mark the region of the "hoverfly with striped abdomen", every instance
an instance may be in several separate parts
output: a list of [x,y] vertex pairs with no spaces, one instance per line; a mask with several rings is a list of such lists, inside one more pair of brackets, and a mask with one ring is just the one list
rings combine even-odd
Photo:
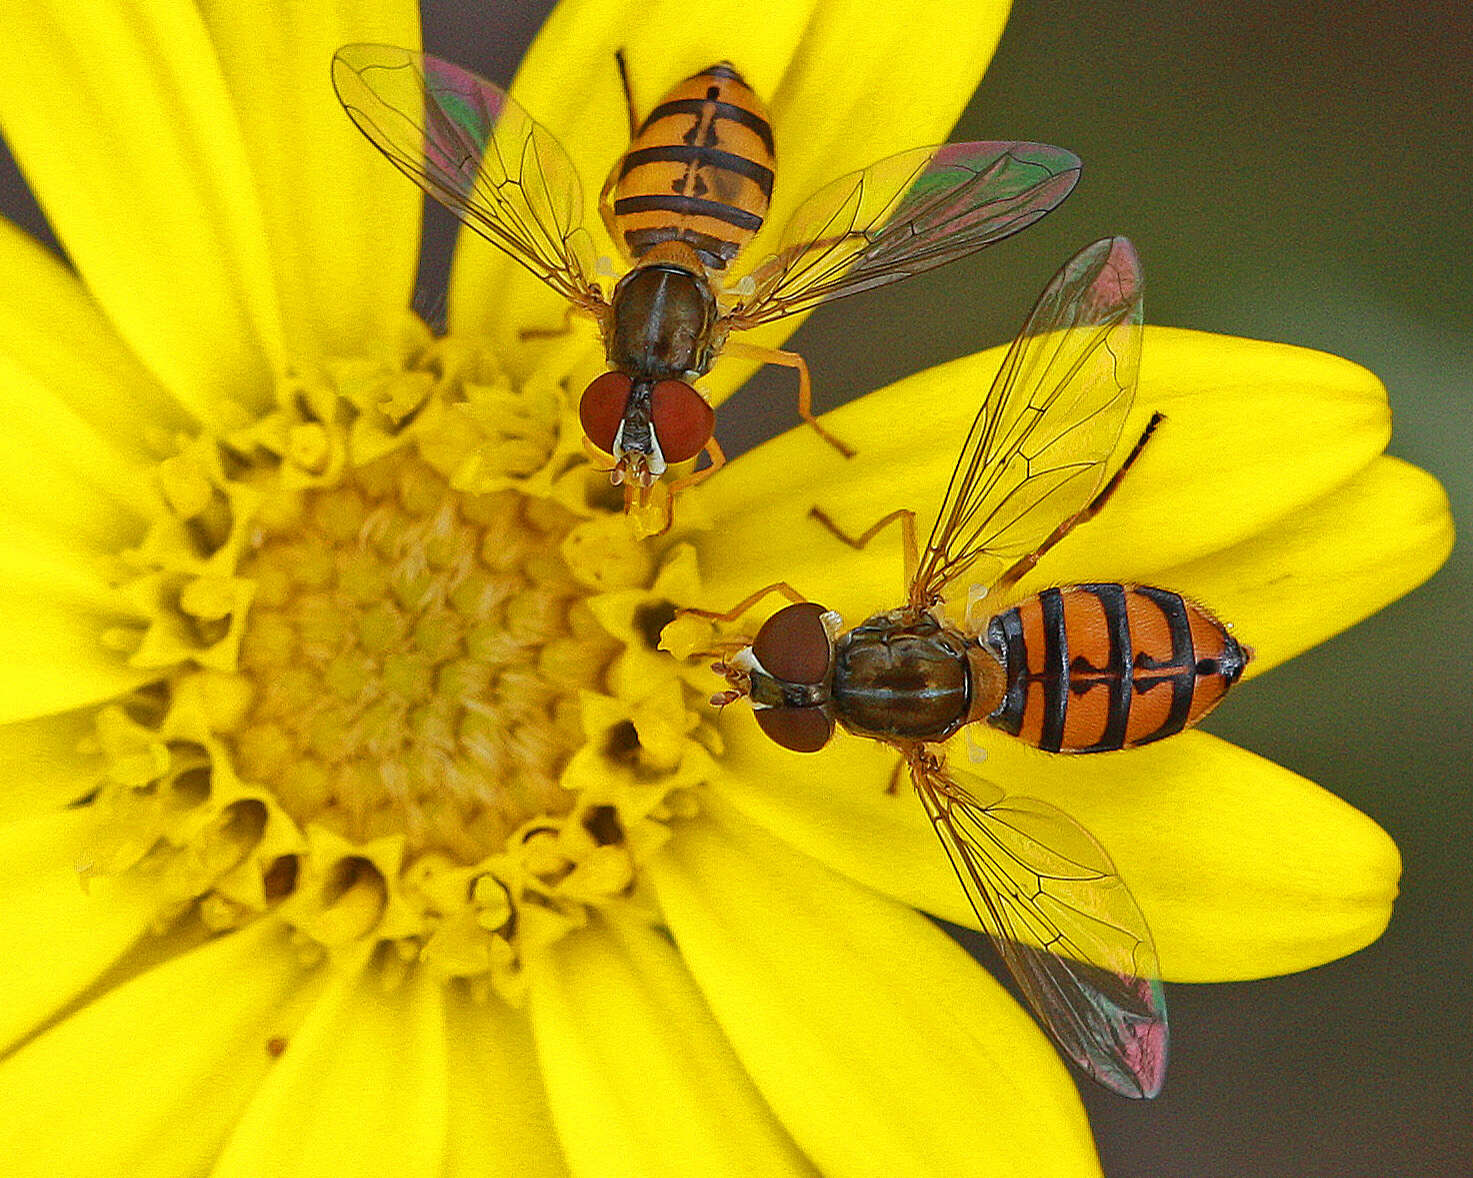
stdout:
[[822,749],[838,727],[895,746],[980,921],[1039,1017],[1067,1056],[1096,1080],[1124,1096],[1154,1097],[1164,1079],[1168,1027],[1154,946],[1145,920],[1103,848],[1075,820],[1039,800],[1012,796],[983,778],[950,767],[937,744],[979,721],[1053,754],[1103,752],[1143,745],[1182,731],[1202,718],[1240,677],[1251,655],[1209,611],[1168,589],[1117,582],[1045,588],[978,624],[954,625],[943,610],[948,593],[965,573],[1000,598],[1060,539],[1103,508],[1161,420],[1157,414],[1112,477],[1103,479],[1135,395],[1141,338],[1141,275],[1131,243],[1118,237],[1089,245],[1056,274],[1010,349],[966,439],[924,552],[918,551],[913,511],[892,512],[858,537],[849,537],[815,507],[810,513],[849,545],[860,548],[891,522],[901,524],[906,556],[906,603],[844,632],[840,618],[781,583],[762,590],[728,612],[685,611],[732,622],[772,591],[795,601],[766,620],[750,643],[716,666],[730,686],[711,701],[721,706],[747,696],[764,733],[798,753]]
[[1063,201],[1079,176],[1079,160],[1063,149],[1025,142],[974,142],[913,149],[834,180],[797,207],[773,255],[733,283],[727,273],[767,216],[776,172],[773,132],[762,102],[729,63],[718,63],[680,83],[641,122],[635,114],[622,56],[617,57],[629,107],[631,144],[607,178],[598,204],[608,232],[630,267],[607,295],[596,280],[593,241],[583,224],[583,194],[577,171],[563,148],[502,89],[458,66],[402,48],[360,44],[340,48],[332,63],[337,97],[357,126],[391,162],[472,228],[597,322],[610,368],[582,393],[579,415],[589,444],[614,459],[610,477],[625,486],[626,511],[672,466],[708,453],[710,466],[671,485],[671,493],[699,481],[725,461],[713,437],[714,411],[690,383],[707,373],[721,351],[796,368],[799,414],[835,447],[853,453],[819,426],[812,413],[808,370],[796,353],[727,341],[728,335],[938,266],[1024,229]]

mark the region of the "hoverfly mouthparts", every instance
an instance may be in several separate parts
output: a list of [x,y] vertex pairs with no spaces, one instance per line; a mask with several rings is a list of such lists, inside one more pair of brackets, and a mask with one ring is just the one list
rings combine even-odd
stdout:
[[715,412],[694,388],[682,380],[668,379],[655,381],[634,378],[616,370],[597,377],[586,389],[579,404],[580,421],[589,442],[617,460],[611,477],[616,485],[627,480],[648,487],[665,472],[668,466],[687,461],[699,454],[713,435]]

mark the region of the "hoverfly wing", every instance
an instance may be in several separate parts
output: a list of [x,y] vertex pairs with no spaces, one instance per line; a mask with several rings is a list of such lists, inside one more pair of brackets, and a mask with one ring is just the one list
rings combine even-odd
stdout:
[[1138,379],[1142,326],[1142,274],[1133,246],[1123,236],[1096,241],[1071,258],[1051,280],[1010,349],[967,435],[912,585],[911,603],[924,606],[938,599],[947,583],[981,562],[973,580],[990,585],[1007,562],[1033,551],[1058,525],[1084,508],[1099,489],[1134,399]]
[[1026,142],[970,142],[915,149],[888,158],[829,183],[802,204],[788,222],[776,253],[752,272],[752,290],[729,312],[733,327],[746,328],[811,308],[822,302],[892,283],[974,252],[1032,224],[1063,201],[1076,183],[1081,165],[1076,156],[1060,148]]
[[333,86],[348,116],[390,162],[470,227],[571,301],[590,308],[600,305],[604,299],[594,280],[593,242],[582,226],[583,192],[574,164],[557,141],[501,88],[449,62],[401,48],[374,44],[350,44],[336,51],[332,65]]
[[[921,755],[910,758],[914,785],[978,918],[1037,1015],[1062,1050],[1086,1074],[1114,1092],[1134,1099],[1155,1097],[1164,1082],[1168,1035],[1166,1011],[1154,946],[1144,918],[1103,848],[1075,821],[1042,800],[1006,796],[988,783],[937,764]],[[975,785],[975,791],[962,784],[964,775]]]

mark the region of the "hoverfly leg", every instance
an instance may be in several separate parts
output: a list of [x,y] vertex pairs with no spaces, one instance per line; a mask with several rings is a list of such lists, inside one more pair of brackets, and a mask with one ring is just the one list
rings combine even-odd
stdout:
[[700,484],[726,464],[724,453],[713,436],[707,440],[704,449],[711,462],[708,466],[674,481],[669,485],[672,495]]
[[661,536],[667,533],[673,525],[674,503],[678,494],[703,482],[727,463],[724,454],[713,435],[707,442],[704,448],[710,462],[708,466],[676,480],[669,484],[666,502],[666,517],[664,525],[656,535]]
[[[631,260],[626,241],[617,230],[611,195],[621,176],[626,156],[622,153],[615,160],[600,191],[598,205],[600,216],[610,237],[626,260]],[[622,48],[615,51],[615,59],[626,104],[630,142],[634,141],[639,129],[639,120],[636,111],[623,50]]]
[[629,128],[629,135],[631,140],[637,135],[639,128],[639,121],[633,96],[623,48],[615,50],[614,56],[620,79],[622,90],[625,97]]
[[676,610],[677,616],[688,615],[704,618],[714,622],[729,623],[735,621],[765,597],[774,593],[780,594],[794,604],[803,604],[808,600],[785,582],[777,582],[760,589],[727,611],[722,612],[689,607],[681,607]]
[[1009,588],[1030,571],[1048,551],[1079,525],[1088,521],[1099,513],[1118,488],[1127,472],[1135,463],[1157,427],[1164,419],[1164,414],[1155,411],[1145,429],[1121,465],[1091,501],[1079,511],[1062,522],[1036,549],[1022,557],[1002,573],[992,588],[992,593],[1000,593]]
[[796,370],[799,382],[797,407],[800,417],[826,441],[846,458],[854,458],[856,451],[826,430],[820,425],[812,411],[811,379],[807,365],[799,353],[764,347],[740,341],[725,344],[725,354],[748,357],[765,363],[788,367]]
[[885,791],[887,796],[897,796],[902,772],[906,765],[906,760],[902,758],[897,761],[890,775]]
[[913,584],[919,561],[919,554],[916,525],[916,513],[908,509],[899,509],[884,516],[858,537],[852,537],[840,529],[829,516],[816,506],[812,506],[809,514],[841,541],[857,550],[861,550],[884,528],[897,521],[901,523],[904,576],[907,589]]
[[572,323],[574,315],[578,312],[578,307],[570,302],[565,307],[563,319],[560,326],[553,328],[523,328],[518,333],[518,338],[523,341],[534,339],[549,339],[558,338],[572,333],[573,329]]
[[[608,454],[597,447],[591,440],[584,436],[581,440],[582,448],[593,469],[600,473],[613,475],[618,469],[618,464]],[[611,480],[616,486],[623,478],[615,478]]]

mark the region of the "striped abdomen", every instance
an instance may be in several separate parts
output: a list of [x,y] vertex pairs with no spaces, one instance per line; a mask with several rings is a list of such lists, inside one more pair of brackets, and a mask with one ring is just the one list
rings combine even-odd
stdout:
[[677,239],[691,244],[708,270],[721,271],[760,228],[770,203],[775,163],[772,132],[763,104],[729,64],[722,63],[701,71],[674,88],[648,115],[626,154],[612,195],[616,230],[631,257],[637,260],[656,244]]
[[1098,752],[1144,744],[1176,733],[1202,719],[1240,676],[1250,655],[1211,614],[1176,593],[1153,587],[1107,583],[1048,589],[991,620],[985,640],[1005,666],[1007,686],[1002,702],[988,718],[991,724],[1047,751]]

